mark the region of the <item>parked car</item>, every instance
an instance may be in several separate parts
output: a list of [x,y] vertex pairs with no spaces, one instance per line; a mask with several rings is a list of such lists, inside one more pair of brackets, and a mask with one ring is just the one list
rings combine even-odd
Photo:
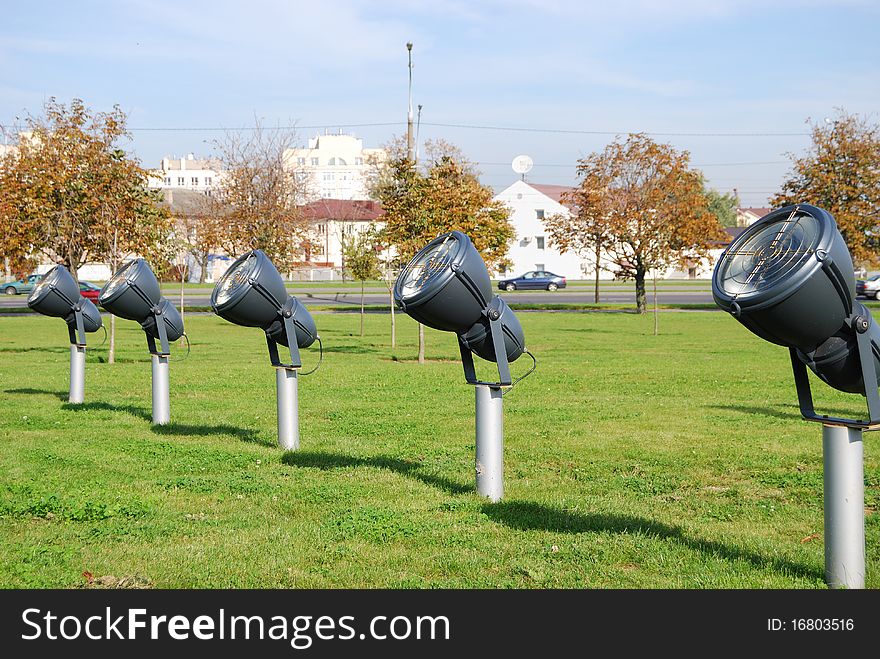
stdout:
[[856,280],[856,295],[861,296],[878,299],[880,299],[880,273],[864,280]]
[[30,294],[30,293],[42,277],[42,275],[37,274],[33,274],[26,277],[26,278],[4,284],[3,289],[4,293],[8,295],[25,294]]
[[566,278],[547,271],[529,271],[518,277],[514,278],[500,280],[498,284],[499,289],[509,291],[535,289],[544,289],[550,291],[556,291],[557,289],[566,287]]
[[89,282],[81,281],[79,284],[80,292],[82,296],[93,301],[97,300],[101,290],[101,288]]

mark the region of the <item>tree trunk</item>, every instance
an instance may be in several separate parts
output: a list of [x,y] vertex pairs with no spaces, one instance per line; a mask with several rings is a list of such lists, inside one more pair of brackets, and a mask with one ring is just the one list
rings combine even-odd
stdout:
[[[108,363],[111,364],[115,363],[115,336],[116,320],[115,315],[110,314],[110,330],[108,356]],[[110,257],[111,278],[118,268],[118,228],[114,228],[114,237],[112,251]]]
[[600,271],[600,263],[601,243],[597,240],[595,251],[595,280],[594,303],[598,304],[600,299],[599,291]]
[[419,322],[419,331],[418,364],[424,364],[425,360],[425,343],[424,326]]
[[111,314],[110,317],[109,350],[108,351],[108,364],[112,364],[115,363],[115,337],[116,319],[115,315]]
[[361,280],[361,287],[360,310],[360,336],[363,337],[364,335],[364,280]]
[[636,268],[635,278],[637,311],[640,315],[646,313],[646,292],[645,281],[646,273],[644,268],[640,266]]
[[209,255],[207,250],[205,250],[200,261],[200,271],[199,284],[204,284],[206,280],[207,271],[208,263],[208,257]]
[[657,292],[657,282],[656,269],[653,274],[653,295],[654,317],[654,336],[657,336],[659,333],[659,319],[658,315]]
[[[186,277],[187,268],[185,260],[181,270],[180,302],[180,312],[181,320],[183,323],[184,317],[184,296]],[[182,346],[184,342],[182,335],[177,344]]]
[[396,346],[396,329],[395,310],[395,306],[393,296],[393,289],[390,295],[391,301],[390,300],[391,322],[391,343],[392,351]]

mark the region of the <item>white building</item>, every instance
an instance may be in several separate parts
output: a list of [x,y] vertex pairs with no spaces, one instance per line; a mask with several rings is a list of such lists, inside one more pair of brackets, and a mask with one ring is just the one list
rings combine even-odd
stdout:
[[387,157],[385,150],[378,148],[364,148],[362,140],[351,135],[339,134],[326,134],[309,139],[307,148],[288,149],[284,155],[286,166],[304,178],[307,200],[324,199],[363,200],[368,199],[367,186],[367,175],[374,163],[384,161]]
[[[561,195],[572,188],[558,185],[545,185],[530,183],[521,180],[514,183],[496,195],[494,199],[505,203],[511,210],[510,221],[515,231],[515,239],[507,255],[514,265],[502,275],[519,275],[532,270],[545,270],[570,279],[581,279],[591,276],[593,266],[574,253],[562,253],[553,246],[543,222],[544,218],[555,214],[570,215],[569,209],[561,203]],[[602,278],[612,278],[611,273],[603,271]]]
[[209,193],[217,187],[221,180],[223,175],[220,163],[215,160],[197,158],[191,153],[181,158],[163,158],[159,169],[152,171],[148,187],[166,189],[181,189]]

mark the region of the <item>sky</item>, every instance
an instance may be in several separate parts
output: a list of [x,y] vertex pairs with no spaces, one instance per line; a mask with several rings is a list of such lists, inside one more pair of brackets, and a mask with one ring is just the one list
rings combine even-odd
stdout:
[[408,69],[406,41],[413,42],[413,102],[422,106],[419,140],[442,138],[459,146],[482,173],[481,181],[499,191],[519,178],[511,169],[512,158],[525,153],[535,161],[527,182],[574,185],[577,159],[601,150],[617,136],[639,131],[688,152],[711,186],[725,193],[736,188],[744,206],[763,206],[790,172],[790,154],[802,155],[809,146],[809,123],[833,119],[840,108],[880,122],[880,3],[875,1],[745,0],[581,0],[431,0],[249,1],[82,0],[74,2],[9,3],[0,17],[0,123],[8,129],[30,115],[39,115],[46,100],[81,98],[94,110],[108,110],[116,103],[127,113],[132,142],[125,145],[147,167],[157,167],[163,156],[210,155],[227,130],[252,126],[256,117],[269,126],[295,126],[300,143],[325,131],[351,133],[373,148],[406,131]]

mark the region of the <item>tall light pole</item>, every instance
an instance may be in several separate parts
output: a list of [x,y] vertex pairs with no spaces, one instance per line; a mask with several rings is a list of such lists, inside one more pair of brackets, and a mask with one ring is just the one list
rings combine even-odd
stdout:
[[406,46],[408,51],[408,67],[409,75],[408,98],[407,133],[407,155],[409,160],[414,163],[415,162],[414,147],[413,118],[412,85],[412,42],[407,42]]
[[[407,157],[413,167],[417,166],[415,154],[413,123],[412,80],[412,42],[407,42],[409,79],[408,98],[407,133]],[[422,365],[425,361],[425,349],[424,326],[419,322],[418,343],[418,363]]]

